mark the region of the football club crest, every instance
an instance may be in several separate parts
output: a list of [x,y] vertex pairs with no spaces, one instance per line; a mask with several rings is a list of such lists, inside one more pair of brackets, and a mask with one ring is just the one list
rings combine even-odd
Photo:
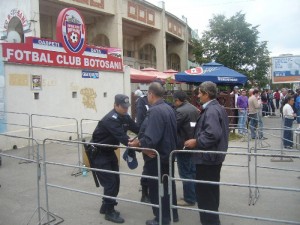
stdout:
[[193,75],[200,75],[204,73],[204,71],[202,67],[195,67],[197,68],[193,68],[185,71],[186,74]]
[[61,40],[66,50],[71,52],[74,53],[79,53],[83,51],[84,51],[85,39],[85,27],[84,22],[80,14],[76,9],[72,8],[69,8],[62,10],[59,16],[58,22],[57,26],[58,30],[57,29],[58,34],[62,40]]

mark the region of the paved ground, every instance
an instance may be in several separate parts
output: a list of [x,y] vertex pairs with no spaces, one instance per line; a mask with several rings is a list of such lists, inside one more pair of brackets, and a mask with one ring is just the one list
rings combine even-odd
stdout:
[[[47,170],[48,182],[54,185],[63,186],[64,190],[53,187],[48,187],[49,211],[64,219],[63,224],[78,225],[86,224],[93,225],[105,224],[109,225],[114,223],[104,220],[104,216],[98,213],[101,197],[96,194],[102,193],[102,188],[95,188],[93,181],[92,174],[88,173],[87,177],[70,175],[79,170],[69,167],[65,167],[58,165],[48,165]],[[37,169],[35,163],[24,163],[18,159],[2,157],[2,165],[0,169],[0,225],[37,224],[37,214],[33,212],[37,206]],[[249,187],[221,186],[221,199],[220,212],[270,218],[282,220],[297,221],[300,225],[300,192],[259,189],[260,196],[255,205],[249,205]],[[259,157],[256,163],[260,166],[257,170],[257,185],[275,186],[300,189],[300,172],[267,169],[262,167],[274,167],[287,168],[300,171],[299,159],[295,159],[291,162],[273,162],[270,157]],[[225,164],[241,165],[244,167],[232,166],[224,166],[222,170],[221,181],[231,183],[248,184],[247,157],[233,155],[226,158]],[[117,208],[125,219],[125,224],[136,225],[145,224],[145,220],[153,218],[152,211],[149,206],[123,201],[119,201]],[[47,160],[59,163],[64,163],[72,165],[77,164],[78,160],[77,148],[73,146],[56,144],[46,145]],[[122,175],[119,197],[139,202],[141,196],[139,178],[135,177]],[[257,144],[262,147],[259,153],[277,153],[269,149],[278,149],[281,145],[279,131],[265,131],[266,140]],[[259,221],[226,216],[221,216],[222,225],[253,225],[285,224],[281,223]],[[176,225],[200,224],[198,213],[191,210],[179,210],[180,221]],[[230,142],[229,152],[246,152],[248,142],[243,139]],[[130,171],[122,159],[120,163],[120,171],[128,173],[141,174],[142,160],[139,153],[139,165],[136,170]],[[40,200],[42,208],[46,208],[45,200],[44,171],[42,169],[42,178],[39,183],[40,187]],[[264,118],[265,127],[280,127],[280,118]],[[27,149],[5,150],[5,154],[22,157],[27,155]],[[255,184],[255,159],[251,158],[250,166],[251,184]],[[182,182],[176,182],[178,198],[182,196]],[[251,140],[250,147],[254,146],[255,141]],[[71,189],[82,190],[76,192],[65,189]],[[299,155],[299,151],[288,154]],[[86,194],[87,192],[94,193],[93,195]],[[256,191],[252,189],[252,196]]]

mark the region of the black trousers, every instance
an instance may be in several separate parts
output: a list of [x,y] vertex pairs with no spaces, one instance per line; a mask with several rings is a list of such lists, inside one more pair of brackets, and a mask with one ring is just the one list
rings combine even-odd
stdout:
[[[199,210],[200,209],[214,211],[218,212],[219,206],[220,196],[220,192],[219,185],[210,184],[196,183],[196,193],[198,205]],[[220,173],[222,164],[218,165],[204,165],[196,164],[196,180],[210,181],[219,182],[220,180]],[[220,225],[219,215],[210,213],[200,212],[200,220],[203,225]]]
[[[166,176],[163,181],[164,196],[162,198],[162,223],[166,223],[170,222],[170,213],[168,189],[168,180]],[[158,181],[154,179],[148,179],[149,194],[150,200],[152,204],[159,204],[159,200]],[[145,162],[145,166],[148,174],[150,176],[158,176],[157,160],[156,158]],[[161,179],[164,174],[169,174],[169,164],[161,163]],[[175,205],[177,205],[177,201],[176,192],[175,182],[173,180],[172,185],[172,190],[173,195],[172,197],[174,206]],[[159,208],[153,207],[152,206],[153,213],[157,221],[158,219],[159,221]],[[178,218],[178,211],[177,209],[173,209],[173,218]],[[172,176],[174,176],[174,166],[172,163]]]
[[[110,196],[113,197],[117,197],[117,196],[119,192],[120,182],[120,178],[119,174],[115,174],[104,172],[102,172],[96,171],[97,176],[99,181],[101,185],[104,189],[104,195]],[[113,154],[107,155],[108,154],[99,153],[96,158],[94,162],[95,166],[97,169],[101,169],[115,171],[119,171],[119,169],[118,160],[116,155],[113,151]],[[112,210],[117,203],[116,200],[103,197],[103,202],[104,208],[108,211]]]

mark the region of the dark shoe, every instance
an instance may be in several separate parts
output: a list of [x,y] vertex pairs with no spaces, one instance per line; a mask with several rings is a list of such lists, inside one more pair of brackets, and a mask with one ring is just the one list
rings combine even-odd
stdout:
[[141,200],[141,202],[147,203],[151,203],[150,200],[149,196],[145,195],[142,195]]
[[[102,214],[106,214],[106,209],[105,205],[102,205],[100,208],[99,213]],[[112,210],[115,211],[119,216],[120,214],[120,212],[116,210]]]
[[[159,225],[159,222],[155,219],[151,220],[147,220],[146,222],[146,225]],[[168,225],[171,223],[167,222],[163,222],[162,225]]]
[[260,137],[259,139],[264,140],[269,139],[265,137]]
[[179,222],[179,217],[173,217],[173,222],[175,223]]
[[126,221],[121,217],[120,216],[114,209],[114,211],[108,212],[105,214],[105,220],[106,220],[116,223],[123,223]]
[[146,221],[146,225],[159,225],[159,222],[157,220],[153,219],[154,220],[148,220]]

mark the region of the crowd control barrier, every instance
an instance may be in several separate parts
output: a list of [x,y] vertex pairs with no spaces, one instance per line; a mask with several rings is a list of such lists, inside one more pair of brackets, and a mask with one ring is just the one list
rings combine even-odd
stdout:
[[[27,113],[14,112],[4,111],[0,111],[2,134],[6,134],[13,135],[21,137],[25,137],[25,139],[7,139],[6,137],[2,136],[0,141],[2,142],[1,148],[4,149],[17,148],[26,147],[27,149],[27,153],[25,157],[28,159],[32,159],[36,155],[31,147],[31,142],[29,138],[31,135],[31,126],[30,115]],[[21,162],[28,162],[30,161],[26,161],[22,160]]]
[[[49,198],[49,188],[55,188],[61,190],[74,192],[84,194],[91,196],[102,197],[133,203],[142,205],[146,205],[154,207],[159,208],[160,221],[162,212],[161,207],[161,199],[160,197],[158,205],[136,201],[120,197],[113,197],[98,193],[92,190],[85,191],[81,189],[55,183],[53,176],[49,179],[49,166],[55,166],[57,171],[58,167],[69,168],[76,168],[80,170],[85,169],[85,167],[71,164],[65,162],[49,161],[47,154],[49,146],[49,143],[53,144],[66,145],[74,145],[74,146],[87,144],[96,146],[101,147],[108,147],[119,148],[123,149],[127,147],[121,146],[107,145],[95,143],[91,143],[76,141],[71,141],[56,139],[49,139],[51,138],[43,140],[43,151],[42,160],[43,168],[45,179],[44,178],[45,183],[44,185],[45,187],[46,211],[50,212],[51,205]],[[153,179],[158,180],[158,184],[159,196],[163,196],[163,192],[162,183],[160,180],[161,175],[160,173],[161,169],[160,167],[160,163],[158,163],[158,177],[149,176],[138,174],[122,172],[92,168],[88,167],[88,171],[96,171],[103,172],[111,174],[118,174],[124,176],[128,176],[135,177],[139,178],[144,177],[148,179]],[[157,151],[153,149],[146,149],[156,153],[158,162],[160,162],[160,157]],[[144,150],[144,148],[130,148],[136,150]],[[63,178],[58,178],[58,180],[63,181]],[[90,183],[87,185],[91,186],[94,185]],[[57,214],[52,213],[53,216]]]
[[80,122],[81,140],[82,140],[87,137],[91,137],[93,132],[97,125],[99,121],[100,120],[96,120],[84,118]]
[[[300,190],[299,188],[294,188],[279,186],[272,186],[253,184],[246,184],[226,182],[216,182],[201,180],[185,179],[177,178],[172,176],[172,169],[170,166],[169,183],[169,195],[172,196],[172,181],[181,181],[199,183],[214,185],[227,186],[243,188],[262,189],[270,190],[275,191],[280,191],[297,193],[299,196]],[[173,204],[171,197],[170,199],[170,206],[171,210],[177,208],[177,209],[188,210],[198,212],[202,212],[221,215],[230,217],[234,217],[242,219],[246,219],[256,221],[265,221],[270,222],[273,224],[300,224],[300,221],[294,221],[286,219],[267,217],[247,215],[243,214],[227,212],[219,211],[218,212],[214,211],[195,208],[177,206]],[[249,153],[239,152],[221,152],[215,151],[193,150],[174,150],[170,155],[169,159],[169,163],[171,163],[173,158],[175,154],[185,153],[196,154],[218,154],[233,155],[249,157],[277,157],[282,155],[276,154]],[[300,155],[285,155],[281,157],[287,157],[296,159],[300,159]]]
[[[15,213],[14,217],[11,213],[11,211],[5,215],[2,215],[1,222],[7,222],[7,224],[27,224],[44,224],[44,220],[47,213],[46,213],[45,209],[41,207],[40,189],[40,181],[42,173],[41,171],[39,145],[37,141],[33,139],[29,138],[12,135],[4,134],[0,134],[0,136],[9,139],[13,139],[15,140],[20,139],[34,142],[36,148],[35,155],[32,159],[18,156],[19,150],[15,150],[0,152],[0,156],[3,157],[3,167],[9,167],[6,160],[10,159],[33,163],[30,168],[29,165],[16,165],[23,168],[18,168],[18,174],[23,173],[26,173],[26,175],[24,174],[25,180],[15,180],[13,174],[10,174],[8,178],[6,175],[4,179],[4,175],[0,181],[1,183],[2,181],[1,194],[9,196],[13,194],[13,197],[9,197],[11,201],[18,200],[17,203],[13,203],[14,206],[13,211],[10,207],[11,203],[6,202],[5,206],[5,210],[2,210],[2,212],[6,210],[11,210]],[[34,200],[30,198],[30,202],[26,196],[33,190],[35,191],[34,197],[35,196]],[[33,202],[35,202],[35,208],[32,214],[27,213]],[[49,221],[53,222],[55,219],[52,214],[49,214]],[[9,180],[10,178],[14,179],[14,184],[10,185]],[[18,212],[16,205],[20,205],[22,208]],[[32,181],[37,185],[33,187],[29,186],[32,185]],[[36,170],[35,173],[30,173],[32,172],[31,168],[33,165],[33,171]],[[5,200],[3,197],[2,202],[3,206]],[[18,203],[21,198],[23,203]],[[8,216],[9,221],[6,221],[6,216]],[[20,188],[20,191],[16,191],[17,188]],[[26,218],[21,217],[20,215],[24,215]],[[5,193],[6,192],[13,192],[15,193]],[[12,163],[15,161],[10,161],[8,162]],[[2,170],[7,168],[1,168]],[[6,172],[10,173],[11,171]],[[11,220],[13,217],[13,221]]]
[[[39,114],[31,114],[31,137],[41,142],[45,139],[49,137],[60,139],[72,140],[74,136],[75,140],[79,140],[79,126],[78,122],[76,118],[65,117]],[[80,146],[78,143],[77,150],[78,158],[77,165],[81,166],[82,164],[80,152]],[[76,176],[81,171],[75,170],[72,173],[73,176]]]

